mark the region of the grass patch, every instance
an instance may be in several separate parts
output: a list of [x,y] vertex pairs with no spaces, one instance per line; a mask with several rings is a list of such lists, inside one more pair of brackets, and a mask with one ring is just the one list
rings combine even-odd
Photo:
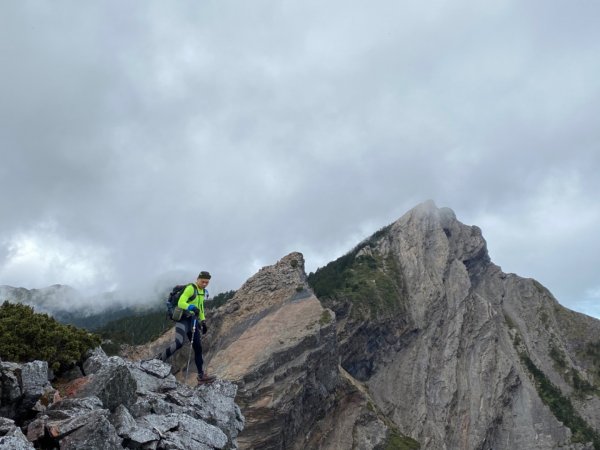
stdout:
[[386,441],[382,449],[385,450],[416,450],[421,448],[419,442],[409,437],[402,434],[395,429],[390,429],[390,431]]
[[352,305],[352,318],[388,316],[404,311],[406,294],[403,286],[401,272],[396,259],[391,255],[385,257],[372,250],[370,254],[357,255],[368,243],[347,254],[312,273],[308,277],[308,283],[325,306],[331,307],[336,300],[349,301]]
[[550,350],[549,355],[554,362],[555,368],[564,370],[567,366],[567,365],[563,351],[557,347],[552,342]]
[[332,320],[332,318],[330,313],[328,310],[324,310],[321,315],[319,322],[320,325],[323,326],[331,322]]

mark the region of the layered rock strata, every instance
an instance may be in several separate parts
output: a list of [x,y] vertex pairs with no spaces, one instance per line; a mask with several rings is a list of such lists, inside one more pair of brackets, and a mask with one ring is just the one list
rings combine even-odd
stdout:
[[317,420],[325,415],[334,400],[335,389],[338,383],[337,354],[335,331],[335,317],[331,311],[324,308],[307,285],[303,256],[299,253],[292,253],[271,266],[265,267],[252,277],[238,290],[233,298],[210,319],[211,328],[207,338],[207,359],[209,370],[218,377],[234,381],[238,387],[238,401],[246,419],[246,426],[238,438],[240,448],[283,449],[291,447],[296,439],[309,433]]

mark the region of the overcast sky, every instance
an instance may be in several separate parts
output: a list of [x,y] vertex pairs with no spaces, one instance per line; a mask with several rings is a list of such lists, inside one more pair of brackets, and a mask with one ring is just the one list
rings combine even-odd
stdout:
[[600,318],[600,26],[600,4],[596,1],[408,1],[306,1],[54,2],[21,0],[0,4],[0,284],[33,288],[65,283],[87,292],[148,287],[167,272],[179,271],[192,280],[201,269],[213,272],[212,293],[235,289],[259,269],[296,250],[305,254],[307,273],[344,254],[363,239],[427,199],[453,209],[461,222],[482,228],[492,260],[505,271],[539,280],[567,307]]

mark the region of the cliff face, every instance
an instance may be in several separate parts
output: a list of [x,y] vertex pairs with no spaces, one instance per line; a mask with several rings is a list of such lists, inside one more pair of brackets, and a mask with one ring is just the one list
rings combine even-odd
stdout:
[[334,314],[329,310],[324,308],[307,285],[303,258],[300,253],[292,253],[273,265],[262,269],[242,286],[231,300],[210,319],[206,359],[210,371],[218,377],[234,381],[238,386],[238,402],[246,418],[245,430],[238,437],[239,448],[290,448],[298,437],[308,434],[318,419],[324,416],[333,402],[338,379],[337,351]]
[[504,273],[491,262],[480,229],[459,223],[453,212],[429,202],[419,206],[357,247],[354,251],[311,276],[311,281],[324,304],[334,310],[338,316],[339,351],[343,367],[352,375],[365,383],[378,408],[403,431],[419,441],[423,449],[532,449],[581,448],[596,439],[596,448],[600,448],[598,378],[599,360],[592,357],[600,336],[600,322],[561,307],[547,290],[535,281]]

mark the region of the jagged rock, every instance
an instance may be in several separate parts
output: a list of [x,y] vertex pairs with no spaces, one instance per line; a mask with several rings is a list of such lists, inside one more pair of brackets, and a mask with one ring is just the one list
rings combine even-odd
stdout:
[[36,448],[23,436],[17,435],[15,436],[8,436],[0,437],[0,450],[30,450]]
[[11,419],[0,417],[0,450],[30,450],[35,448],[27,439],[18,426]]
[[234,381],[238,386],[238,402],[246,419],[245,427],[238,437],[239,448],[287,448],[298,436],[307,434],[317,419],[325,414],[332,402],[338,378],[335,332],[335,318],[332,312],[323,308],[306,283],[303,255],[293,252],[272,266],[265,267],[247,281],[222,310],[210,318],[211,327],[206,340],[210,343],[206,357],[208,368],[218,377]]
[[84,424],[73,431],[60,440],[60,446],[61,450],[78,450],[87,448],[94,449],[119,450],[123,448],[122,443],[122,439],[117,434],[115,429],[108,419],[109,414],[107,410],[96,410],[88,414],[85,418]]
[[20,377],[21,365],[16,363],[0,361],[0,415],[9,418],[15,418],[18,402],[22,395],[22,389],[20,383]]
[[105,364],[106,364],[109,358],[101,347],[97,347],[88,353],[87,358],[83,364],[83,373],[87,376],[95,373]]
[[49,386],[48,377],[48,363],[45,361],[34,361],[32,362],[23,364],[21,368],[21,374],[23,395],[28,398],[39,398],[44,392],[45,388]]
[[[157,449],[199,448],[204,449],[237,449],[235,437],[243,427],[243,418],[234,402],[236,386],[228,382],[218,380],[212,385],[194,389],[184,385],[175,385],[177,389],[163,390],[160,385],[173,377],[160,364],[154,363],[124,361],[119,358],[107,358],[94,374],[83,378],[84,382],[69,393],[73,395],[51,405],[27,425],[27,438],[41,448],[51,447],[64,449],[98,448],[119,449],[124,448]],[[156,378],[156,382],[145,380],[145,387],[155,387],[159,391],[143,390],[132,405],[125,401],[114,407],[113,412],[109,411],[115,401],[108,398],[115,390],[105,387],[120,377],[123,370],[130,372],[132,379],[138,376]],[[81,397],[92,381],[99,385],[96,396]],[[116,398],[123,398],[121,391],[115,393]],[[125,392],[136,393],[128,388]],[[112,379],[108,372],[115,374]],[[103,400],[100,395],[107,395]]]
[[0,412],[2,416],[15,419],[22,416],[38,411],[42,411],[50,404],[58,399],[57,391],[53,389],[48,380],[48,367],[47,362],[39,361],[21,364],[6,362],[0,362]]
[[176,412],[184,413],[218,427],[227,435],[229,445],[233,447],[237,447],[237,437],[239,433],[244,427],[245,419],[241,412],[240,408],[234,402],[237,391],[237,386],[232,383],[218,380],[209,385],[202,386],[199,390],[202,395],[190,395],[193,391],[182,389],[170,392],[167,397],[171,403],[180,405]]
[[170,374],[170,366],[158,360],[153,360],[149,361],[144,361],[138,364],[129,363],[128,368],[137,385],[138,394],[150,392],[164,392],[175,389],[177,385],[175,377]]
[[149,447],[153,441],[154,442],[158,443],[161,434],[158,430],[152,429],[148,426],[141,426],[124,406],[120,404],[111,418],[111,423],[114,425],[118,435],[128,440],[130,447],[136,448]]
[[153,392],[145,392],[139,396],[135,404],[131,405],[128,409],[134,417],[142,417],[142,416],[154,413],[164,415],[175,412],[184,412],[187,410],[179,404],[172,401],[172,397],[168,393],[167,395]]
[[163,362],[156,359],[154,359],[147,361],[142,361],[140,364],[141,369],[142,369],[149,374],[162,379],[169,377],[171,373],[171,367]]
[[205,422],[186,415],[176,414],[171,414],[166,416],[147,416],[142,419],[161,432],[165,448],[181,450],[194,449],[221,449],[226,447],[228,441],[227,437],[220,429]]
[[113,411],[121,404],[128,406],[134,404],[137,398],[137,384],[134,377],[124,361],[120,358],[116,357],[111,357],[101,363],[100,367],[93,373],[80,380],[86,380],[77,384],[72,391],[72,395],[76,397],[83,397],[96,396],[102,401],[103,405],[111,411]]

